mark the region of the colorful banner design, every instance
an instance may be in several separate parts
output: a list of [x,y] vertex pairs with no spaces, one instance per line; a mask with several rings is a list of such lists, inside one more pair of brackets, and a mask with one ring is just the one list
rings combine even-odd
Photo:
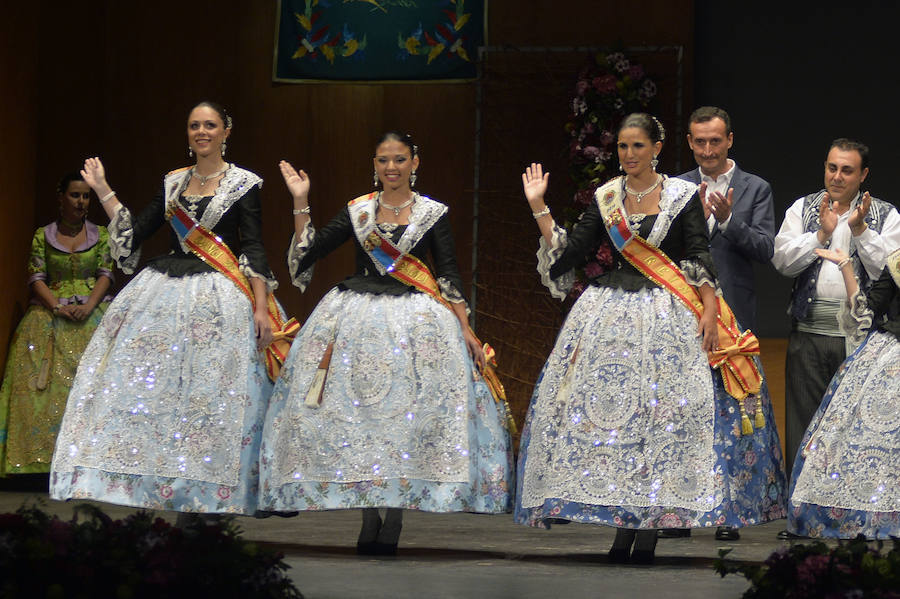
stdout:
[[283,82],[320,81],[378,81],[465,80],[476,78],[477,49],[485,43],[485,0],[279,0],[273,80]]

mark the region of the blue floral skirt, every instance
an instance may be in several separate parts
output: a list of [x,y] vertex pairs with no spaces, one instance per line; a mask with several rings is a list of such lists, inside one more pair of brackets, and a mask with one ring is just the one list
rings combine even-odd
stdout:
[[254,513],[257,509],[259,445],[268,397],[272,389],[260,353],[256,351],[252,307],[244,294],[225,276],[215,272],[176,278],[145,268],[122,291],[110,305],[81,359],[68,401],[52,463],[50,490],[52,499],[89,499],[151,509],[198,512]]
[[[325,296],[299,332],[274,390],[266,420],[261,451],[261,509],[283,511],[378,507],[404,508],[435,512],[508,512],[511,508],[512,460],[505,405],[495,401],[472,365],[457,318],[447,308],[424,294],[414,293],[398,296],[368,294],[334,288]],[[333,349],[319,403],[305,401],[330,343]]]
[[847,359],[833,378],[817,411],[805,434],[793,467],[788,520],[790,532],[810,537],[853,538],[860,534],[868,538],[883,539],[900,536],[900,341],[891,333],[875,331]]
[[[571,310],[536,386],[520,443],[515,521],[529,526],[548,527],[548,518],[630,528],[690,528],[722,525],[740,527],[785,517],[785,476],[780,444],[767,387],[763,385],[760,396],[764,426],[742,435],[740,405],[726,393],[719,373],[710,370],[699,344],[696,318],[664,290],[655,288],[634,292],[590,286]],[[756,420],[757,398],[744,400],[751,422]]]

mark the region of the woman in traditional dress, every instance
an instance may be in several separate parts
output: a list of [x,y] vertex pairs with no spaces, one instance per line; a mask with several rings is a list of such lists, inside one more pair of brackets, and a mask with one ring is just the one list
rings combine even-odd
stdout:
[[[544,201],[549,176],[535,163],[522,175],[525,194],[542,234],[538,256],[541,279],[555,297],[564,299],[574,279],[573,269],[585,264],[601,242],[612,248],[611,268],[592,280],[570,311],[535,389],[521,442],[515,518],[520,523],[542,527],[556,519],[617,526],[616,538],[609,555],[611,561],[652,562],[659,528],[744,526],[783,516],[784,474],[768,397],[759,398],[756,433],[745,419],[743,431],[753,434],[744,454],[735,454],[746,410],[725,392],[722,378],[711,370],[707,353],[718,348],[716,285],[703,212],[695,184],[658,175],[655,168],[665,135],[659,120],[643,113],[626,116],[618,132],[618,158],[625,174],[600,187],[581,221],[570,234],[556,225]],[[752,360],[742,365],[753,371]]]
[[[266,313],[267,293],[276,286],[261,242],[260,177],[225,161],[226,140],[232,132],[231,119],[220,105],[204,102],[193,108],[187,122],[189,153],[197,159],[193,166],[170,172],[150,204],[136,216],[120,203],[107,181],[100,159],[87,159],[82,175],[97,194],[111,222],[109,226],[112,255],[127,274],[137,266],[141,244],[158,229],[171,225],[169,253],[151,260],[111,304],[81,360],[61,428],[51,475],[51,496],[56,499],[93,499],[130,506],[187,512],[254,513],[257,507],[259,442],[270,386],[261,352],[273,335]],[[195,250],[187,230],[205,234],[213,259]]]
[[[281,511],[363,508],[363,522],[357,545],[360,554],[395,554],[405,508],[434,512],[505,512],[510,510],[511,457],[505,403],[495,401],[474,365],[485,361],[482,348],[469,327],[447,207],[413,190],[420,158],[410,137],[389,132],[376,144],[374,184],[383,188],[350,201],[323,229],[316,231],[309,220],[309,177],[283,161],[281,169],[294,202],[295,232],[287,258],[293,282],[302,290],[309,284],[314,263],[350,239],[356,250],[356,271],[324,296],[297,336],[274,391],[266,420],[261,458],[261,509]],[[388,508],[383,521],[377,508]],[[430,254],[434,268],[425,266]]]
[[113,276],[107,229],[86,220],[90,199],[90,188],[77,172],[63,177],[58,186],[59,218],[37,230],[33,236],[29,266],[29,284],[32,294],[31,305],[17,328],[10,345],[0,396],[0,475],[48,472],[60,424],[79,359],[112,298],[107,295]]
[[861,293],[849,257],[842,249],[818,249],[816,254],[839,265],[850,301],[841,318],[850,346],[862,342],[854,351],[848,347],[848,357],[833,378],[798,450],[792,473],[788,532],[809,537],[852,538],[861,534],[868,538],[883,539],[900,536],[900,249],[890,255],[883,273],[866,294]]

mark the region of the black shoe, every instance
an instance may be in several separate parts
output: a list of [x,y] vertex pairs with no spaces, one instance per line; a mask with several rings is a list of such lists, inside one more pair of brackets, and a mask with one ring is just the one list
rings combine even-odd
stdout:
[[357,542],[357,554],[371,556],[378,555],[378,543],[374,542]]
[[631,562],[637,564],[648,565],[653,563],[655,556],[655,550],[658,539],[658,531],[650,530],[642,530],[637,533],[635,540],[634,547],[631,554]]
[[715,535],[715,539],[719,541],[736,541],[740,539],[740,535],[737,528],[733,527],[725,526],[719,526],[716,531]]
[[617,528],[613,545],[608,553],[608,559],[609,563],[628,563],[631,553],[631,547],[635,539],[636,533],[635,529]]
[[657,534],[658,538],[665,539],[691,537],[691,528],[664,528],[658,530]]
[[398,545],[396,543],[392,544],[375,542],[374,544],[375,548],[375,555],[384,556],[397,556],[397,549]]
[[787,530],[781,530],[777,535],[778,540],[788,541],[808,538],[803,536],[795,534]]

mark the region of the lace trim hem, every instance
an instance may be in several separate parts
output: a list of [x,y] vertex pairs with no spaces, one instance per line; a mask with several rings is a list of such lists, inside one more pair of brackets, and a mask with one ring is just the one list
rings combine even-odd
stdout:
[[707,284],[715,290],[717,296],[722,296],[721,290],[716,279],[702,263],[698,261],[690,259],[680,261],[679,266],[684,274],[687,281],[690,285],[697,287]]
[[296,241],[296,234],[292,235],[287,258],[288,266],[292,284],[300,289],[301,292],[305,291],[312,277],[314,264],[302,272],[298,272],[299,266],[302,259],[309,251],[312,245],[315,235],[315,229],[309,220],[302,231],[300,242]]
[[254,270],[251,265],[249,259],[244,253],[239,256],[239,266],[241,273],[245,275],[248,279],[255,277],[264,281],[266,285],[267,293],[273,293],[278,287],[278,283],[271,271],[267,275],[263,275]]
[[575,271],[570,271],[554,279],[550,275],[550,269],[553,265],[562,255],[568,244],[567,231],[554,223],[552,237],[549,245],[542,236],[539,241],[539,248],[537,252],[538,263],[537,268],[542,284],[547,287],[553,297],[564,301],[575,280]]
[[845,336],[848,355],[861,344],[873,326],[874,316],[868,305],[866,296],[860,289],[841,306],[837,319],[840,332]]
[[134,273],[140,258],[140,248],[135,249],[132,247],[133,241],[133,224],[131,212],[124,205],[120,205],[119,209],[107,227],[109,238],[110,255],[116,262],[122,271],[129,275]]

